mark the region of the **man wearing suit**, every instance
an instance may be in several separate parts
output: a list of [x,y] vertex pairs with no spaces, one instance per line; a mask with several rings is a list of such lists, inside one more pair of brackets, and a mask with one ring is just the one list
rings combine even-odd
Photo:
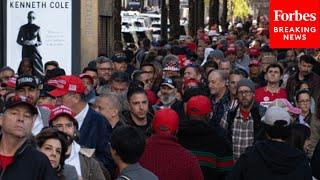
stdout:
[[78,123],[79,127],[80,136],[79,143],[82,146],[95,149],[95,154],[97,158],[109,171],[111,174],[114,167],[113,161],[111,157],[109,145],[110,137],[112,129],[111,126],[105,118],[101,115],[96,112],[85,102],[84,97],[84,91],[85,87],[81,79],[77,76],[72,75],[70,76],[61,76],[57,78],[57,81],[50,85],[56,86],[54,90],[49,92],[50,96],[57,97],[57,104],[62,104],[70,108],[73,112]]

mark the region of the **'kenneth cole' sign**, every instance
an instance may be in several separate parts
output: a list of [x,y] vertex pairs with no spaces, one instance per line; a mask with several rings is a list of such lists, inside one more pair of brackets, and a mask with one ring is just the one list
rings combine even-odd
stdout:
[[48,61],[54,60],[58,62],[61,67],[65,69],[66,73],[70,75],[72,68],[72,15],[73,7],[72,0],[7,0],[7,6],[6,10],[7,14],[6,39],[6,64],[11,67],[17,70],[21,62],[30,61],[33,65],[37,65],[37,72],[41,72],[41,67]]
[[9,5],[10,8],[31,8],[35,9],[46,8],[54,8],[63,9],[67,9],[71,8],[71,2],[61,1],[50,1],[52,2],[44,1],[11,1]]

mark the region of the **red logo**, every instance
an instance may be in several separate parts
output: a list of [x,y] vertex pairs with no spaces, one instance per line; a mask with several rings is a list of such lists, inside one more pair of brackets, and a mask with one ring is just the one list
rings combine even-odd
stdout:
[[320,48],[320,0],[308,0],[304,1],[300,0],[270,0],[270,48]]

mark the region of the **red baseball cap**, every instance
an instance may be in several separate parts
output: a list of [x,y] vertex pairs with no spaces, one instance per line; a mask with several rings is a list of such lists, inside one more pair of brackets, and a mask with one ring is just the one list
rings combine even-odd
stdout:
[[260,54],[260,49],[256,48],[250,48],[249,51],[249,55],[255,57],[259,56]]
[[236,51],[235,44],[231,43],[233,44],[230,44],[225,52],[225,55],[236,54]]
[[193,83],[197,85],[198,87],[200,82],[197,80],[192,78],[190,79],[184,79],[183,85],[183,89],[186,89],[189,85]]
[[177,113],[173,110],[169,108],[163,108],[165,109],[161,109],[156,112],[152,123],[152,128],[155,134],[163,134],[161,135],[168,134],[174,134],[177,130],[179,126],[179,117]]
[[73,122],[76,127],[78,126],[78,124],[75,118],[74,119],[74,114],[71,109],[66,106],[62,105],[60,106],[58,106],[51,110],[49,121],[51,123],[58,117],[64,115],[70,117],[70,118]]
[[16,86],[16,77],[13,77],[9,78],[9,79],[6,84],[8,86],[6,87],[15,88]]
[[90,81],[92,85],[94,82],[94,80],[92,76],[88,74],[83,73],[78,76],[82,79],[85,78],[88,78]]
[[202,115],[207,114],[211,112],[212,112],[212,104],[211,100],[207,97],[202,95],[197,95],[199,96],[195,96],[191,97],[187,103],[187,115]]
[[60,76],[52,82],[55,82],[53,83],[48,83],[56,88],[48,93],[52,96],[55,97],[59,97],[71,92],[79,94],[83,94],[85,89],[84,85],[80,77],[72,75],[67,76],[63,75],[65,76]]
[[251,60],[249,64],[249,67],[254,66],[260,66],[260,62],[257,60]]

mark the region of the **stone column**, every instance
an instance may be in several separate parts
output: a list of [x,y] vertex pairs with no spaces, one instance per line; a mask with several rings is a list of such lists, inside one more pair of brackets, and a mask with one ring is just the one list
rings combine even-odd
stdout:
[[98,0],[81,0],[81,6],[80,4],[81,10],[81,24],[80,28],[81,56],[81,70],[85,67],[87,66],[88,62],[89,62],[94,59],[98,56]]

